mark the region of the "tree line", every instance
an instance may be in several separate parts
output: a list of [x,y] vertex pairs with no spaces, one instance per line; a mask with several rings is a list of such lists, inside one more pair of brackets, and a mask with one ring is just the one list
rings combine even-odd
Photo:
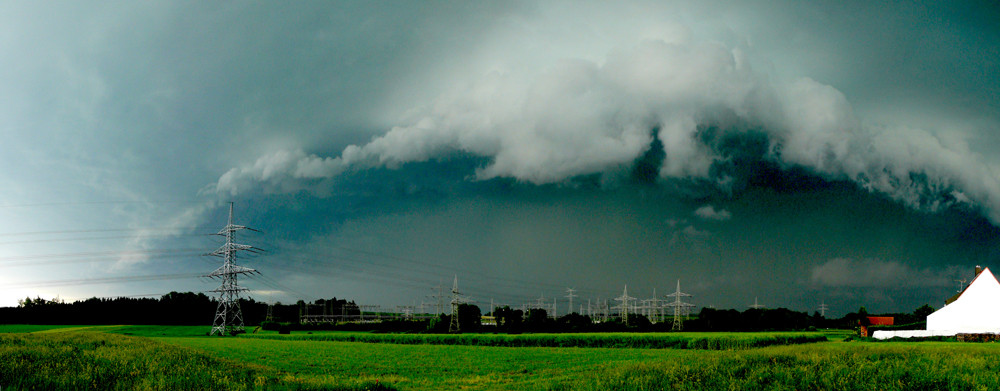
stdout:
[[[74,324],[89,325],[112,324],[211,325],[218,305],[217,300],[202,293],[184,292],[171,292],[159,298],[93,298],[67,303],[61,300],[47,300],[40,298],[19,300],[18,307],[0,307],[0,324]],[[461,304],[458,309],[459,332],[535,333],[586,332],[670,332],[674,323],[670,320],[654,323],[641,314],[629,314],[628,319],[615,318],[605,321],[598,321],[588,316],[575,313],[553,318],[543,309],[515,310],[505,305],[485,314],[494,320],[493,324],[484,324],[481,308],[471,304]],[[827,328],[852,329],[866,321],[867,311],[862,307],[859,311],[834,319],[823,317],[817,312],[810,314],[782,308],[744,310],[703,308],[695,315],[684,319],[682,326],[684,331],[794,331]],[[281,324],[297,330],[318,329],[337,329],[362,331],[447,333],[451,328],[451,314],[441,314],[430,320],[389,320],[378,323],[349,323],[318,325],[301,325],[300,318],[304,315],[358,315],[362,312],[353,301],[333,298],[307,302],[300,300],[293,304],[274,303],[270,307],[271,321],[269,329]],[[269,304],[248,298],[239,300],[245,325],[250,328],[263,323],[267,318]],[[881,314],[896,318],[895,327],[922,328],[925,317],[935,309],[925,304],[911,313]]]
[[[218,305],[217,300],[202,293],[186,292],[171,292],[160,297],[136,298],[132,297],[100,298],[95,297],[70,303],[58,299],[48,300],[39,297],[21,299],[17,307],[0,307],[0,324],[69,324],[92,325],[123,324],[152,325],[211,325]],[[300,300],[296,303],[287,305],[278,302],[270,306],[273,320],[298,324],[300,316],[311,311],[315,313],[358,314],[358,306],[352,301],[333,298],[321,299],[308,303]],[[242,297],[239,301],[245,325],[249,327],[261,324],[267,317],[269,304]]]

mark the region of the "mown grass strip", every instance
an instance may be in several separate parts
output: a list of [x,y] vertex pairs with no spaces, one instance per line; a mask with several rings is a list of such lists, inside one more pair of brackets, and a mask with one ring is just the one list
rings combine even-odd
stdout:
[[56,330],[77,329],[89,326],[65,325],[38,325],[16,324],[4,324],[0,326],[0,333],[27,333],[51,330]]
[[740,335],[726,334],[715,336],[694,336],[654,334],[536,334],[514,335],[472,334],[451,335],[431,334],[402,334],[332,333],[331,334],[282,336],[276,335],[245,335],[240,337],[249,338],[308,341],[325,341],[404,344],[453,345],[507,347],[569,347],[592,348],[672,349],[729,350],[743,350],[770,346],[812,343],[828,341],[826,336],[817,334],[783,335],[763,334],[759,335],[747,334]]

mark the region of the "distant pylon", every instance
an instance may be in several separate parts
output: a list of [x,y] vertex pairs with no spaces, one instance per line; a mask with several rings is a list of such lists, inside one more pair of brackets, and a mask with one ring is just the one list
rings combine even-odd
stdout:
[[257,231],[244,226],[233,224],[233,204],[230,203],[228,223],[217,235],[226,237],[226,243],[218,249],[208,255],[224,258],[224,264],[206,276],[212,278],[220,278],[222,282],[220,287],[212,291],[219,293],[217,310],[210,335],[236,334],[244,331],[244,323],[239,303],[239,292],[249,290],[238,285],[238,275],[259,273],[254,269],[236,265],[238,251],[246,251],[258,254],[260,249],[247,245],[233,243],[234,232],[246,229]]
[[272,322],[273,320],[273,300],[272,300],[270,295],[268,295],[268,305],[265,320],[265,322]]
[[622,303],[620,307],[620,314],[625,324],[628,325],[629,305],[630,302],[637,298],[632,297],[627,294],[627,283],[624,288],[623,295],[615,299],[615,301],[621,301]]
[[578,296],[574,294],[575,290],[576,289],[568,288],[565,290],[569,293],[565,296],[569,299],[569,309],[568,314],[572,313],[573,311],[573,298]]
[[821,317],[825,317],[825,313],[828,309],[828,307],[825,303],[825,301],[823,302],[820,303],[822,304],[818,307]]
[[750,306],[751,308],[758,309],[764,308],[764,305],[758,303],[757,297],[755,297],[755,299],[754,304]]
[[673,322],[671,330],[674,331],[681,331],[683,328],[682,313],[688,308],[694,306],[691,304],[682,302],[682,297],[690,297],[693,295],[681,292],[679,279],[677,282],[677,288],[675,292],[665,296],[668,297],[672,297],[676,300],[667,304],[668,307],[673,307]]
[[650,319],[653,324],[657,323],[662,321],[660,312],[661,308],[660,302],[657,296],[655,287],[653,288],[653,296],[649,301],[651,306],[650,309]]
[[454,279],[454,282],[452,290],[452,298],[451,302],[452,308],[452,314],[449,326],[449,333],[460,332],[459,315],[459,308],[460,304],[466,303],[469,301],[464,297],[462,296],[458,289],[457,274]]
[[435,287],[431,290],[436,290],[436,294],[428,296],[429,298],[437,300],[437,314],[444,314],[444,305],[446,297],[444,293],[445,286],[442,281]]

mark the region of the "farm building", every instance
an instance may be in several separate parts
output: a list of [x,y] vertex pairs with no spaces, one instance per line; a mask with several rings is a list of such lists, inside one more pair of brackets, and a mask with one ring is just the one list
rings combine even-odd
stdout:
[[1000,284],[987,267],[978,272],[972,282],[956,297],[950,299],[947,305],[927,317],[927,330],[944,330],[962,333],[1000,333],[1000,289]]
[[869,336],[868,326],[890,326],[894,325],[894,317],[876,317],[870,316],[867,317],[868,323],[867,325],[861,324],[859,319],[859,332],[860,336],[865,337]]
[[910,330],[876,331],[872,337],[879,339],[898,337],[906,338],[914,337],[949,336],[964,334],[1000,334],[1000,284],[988,268],[981,268],[977,266],[975,278],[965,289],[945,301],[945,306],[927,317],[926,330]]

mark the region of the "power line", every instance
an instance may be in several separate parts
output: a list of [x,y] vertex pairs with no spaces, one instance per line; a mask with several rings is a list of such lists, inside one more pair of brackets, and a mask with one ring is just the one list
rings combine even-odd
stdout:
[[57,235],[74,234],[102,233],[121,232],[163,231],[184,231],[197,229],[202,227],[156,227],[152,228],[125,228],[103,229],[60,230],[58,231],[38,231],[18,232],[0,233],[0,237],[15,236]]
[[[509,282],[521,286],[525,289],[542,287],[554,290],[563,290],[565,286],[534,280],[528,280],[500,277],[487,273],[469,269],[452,266],[446,268],[460,272],[464,275],[468,274],[474,277],[479,277],[481,280],[493,282]],[[383,254],[371,251],[356,249],[340,246],[327,246],[330,248],[338,249],[344,251],[351,252],[415,264],[431,268],[440,268],[447,267],[445,265],[427,262],[399,256]],[[584,290],[580,290],[594,294],[609,294],[611,291],[595,291],[591,292]],[[375,262],[369,258],[363,262]],[[389,267],[396,268],[398,264]]]
[[201,276],[201,274],[195,273],[179,273],[175,274],[161,274],[149,275],[127,276],[92,278],[80,279],[56,280],[7,284],[7,287],[19,288],[84,285],[105,284],[110,283],[133,282],[192,278]]
[[119,261],[131,257],[147,259],[162,259],[181,258],[202,259],[202,253],[191,249],[179,249],[177,250],[160,250],[112,252],[115,256],[83,257],[73,258],[71,254],[66,255],[60,254],[52,259],[46,259],[43,257],[33,257],[16,263],[17,257],[0,260],[0,268],[28,266],[58,265],[63,264],[104,262]]
[[194,204],[203,202],[198,200],[166,200],[160,201],[152,200],[146,200],[140,201],[134,200],[130,201],[122,200],[110,200],[108,201],[76,201],[54,202],[36,203],[14,204],[0,204],[0,208],[16,208],[39,207],[64,206],[85,205],[105,205],[128,204]]
[[[405,263],[399,264],[388,264],[369,259],[361,260],[330,254],[319,254],[309,251],[296,251],[296,254],[282,255],[282,258],[298,262],[287,266],[283,265],[281,269],[304,272],[313,275],[324,275],[339,278],[344,278],[351,274],[373,281],[382,281],[401,286],[411,287],[418,290],[430,289],[439,275],[428,268],[420,268],[409,266]],[[501,296],[510,298],[519,297],[507,293],[480,288],[476,290],[488,295],[491,291],[494,296]],[[433,297],[444,296],[441,291]],[[329,260],[338,260],[344,262],[329,262]],[[421,279],[420,275],[428,275]]]
[[140,250],[114,251],[81,252],[69,253],[59,253],[41,254],[14,256],[0,258],[0,263],[9,261],[26,260],[53,258],[77,258],[98,257],[117,256],[140,255],[167,254],[181,252],[191,252],[200,250],[195,248],[184,248],[182,249],[162,249]]
[[[385,268],[387,270],[376,273],[382,277],[405,273],[404,280],[414,281],[413,274],[431,274],[438,276],[430,270],[445,267],[444,265],[419,261],[413,259],[363,250],[354,249],[340,246],[326,246],[330,248],[370,256],[362,259],[354,258],[348,258],[330,253],[319,254],[314,251],[304,250],[296,250],[296,254],[312,255],[317,258],[335,259],[344,260],[349,263],[333,266],[345,270],[358,270],[364,265],[368,265]],[[554,284],[537,281],[498,277],[494,275],[470,270],[465,268],[448,267],[449,269],[461,271],[470,275],[473,281],[480,281],[492,284],[499,283],[507,283],[505,289],[527,290],[531,288],[546,287],[556,290],[563,290],[564,287]],[[609,291],[592,291],[586,291],[592,296],[609,294]],[[515,296],[494,290],[492,293],[509,297],[524,297],[522,296]],[[385,263],[376,260],[372,257],[403,262]],[[477,290],[486,292],[487,288],[480,286]],[[319,262],[315,259],[307,259],[311,263]],[[423,281],[431,285],[432,278]],[[331,266],[327,263],[320,262],[325,267]]]

